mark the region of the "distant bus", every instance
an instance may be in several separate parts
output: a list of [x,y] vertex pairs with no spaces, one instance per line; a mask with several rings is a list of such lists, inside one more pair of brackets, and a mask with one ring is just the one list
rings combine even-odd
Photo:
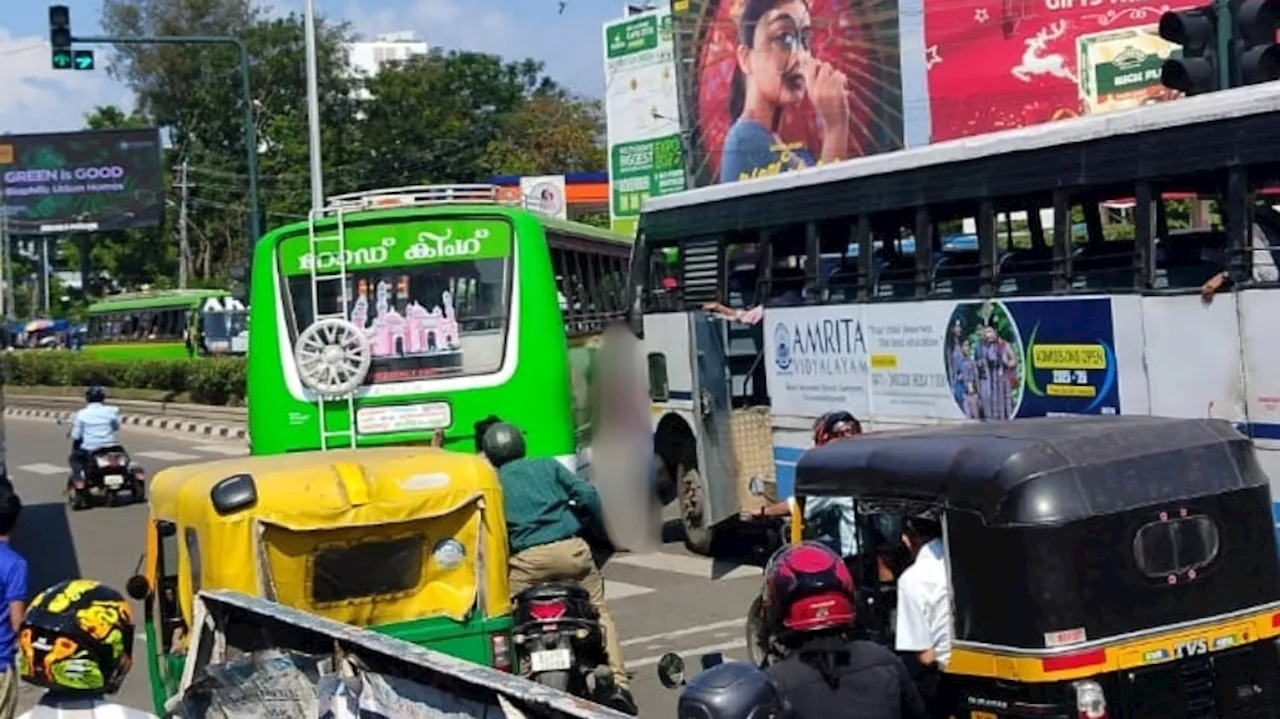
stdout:
[[[763,485],[776,497],[790,496],[795,463],[811,442],[813,420],[827,410],[851,410],[872,431],[945,423],[1080,414],[1141,414],[1228,419],[1255,440],[1266,473],[1280,482],[1280,372],[1275,372],[1276,317],[1280,315],[1280,215],[1262,198],[1280,184],[1280,94],[1265,84],[1131,110],[953,141],[744,182],[712,186],[649,200],[640,218],[633,272],[635,323],[648,359],[656,426],[655,451],[665,480],[676,485],[690,545],[708,552],[715,532],[764,499],[749,489]],[[751,326],[702,311],[709,301],[740,309],[763,306],[762,320]],[[1217,205],[1211,214],[1191,204],[1191,196]],[[1011,213],[1025,215],[1025,225],[1015,227]],[[957,231],[972,225],[972,240]]]
[[88,328],[84,353],[104,359],[174,359],[232,352],[230,336],[224,346],[216,343],[212,348],[200,339],[207,326],[221,334],[235,312],[228,313],[229,305],[240,306],[227,290],[212,289],[189,289],[126,293],[112,296],[90,305],[88,312]]
[[473,452],[475,423],[492,414],[522,426],[532,455],[554,456],[576,471],[579,451],[589,442],[591,413],[587,384],[593,346],[609,321],[624,317],[623,295],[632,240],[585,224],[561,221],[500,203],[496,186],[464,185],[396,188],[333,198],[308,221],[277,228],[258,242],[253,269],[248,387],[250,446],[254,455],[334,448],[430,442],[436,430],[444,430],[448,447]]

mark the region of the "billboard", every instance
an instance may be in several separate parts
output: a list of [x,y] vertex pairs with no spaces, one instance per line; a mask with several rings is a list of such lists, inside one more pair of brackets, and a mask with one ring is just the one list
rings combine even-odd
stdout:
[[981,0],[965,4],[952,0],[924,0],[925,47],[933,142],[1030,125],[1055,120],[1126,109],[1174,98],[1179,94],[1160,85],[1160,64],[1176,49],[1157,35],[1156,28],[1162,12],[1183,7],[1150,0],[1044,0],[1040,2]]
[[9,215],[9,229],[16,234],[45,234],[102,231],[159,226],[163,218],[164,196],[162,189],[162,147],[158,129],[149,129],[0,136],[0,177],[2,181],[4,211]]
[[682,68],[691,75],[685,78],[687,104],[685,118],[692,143],[692,172],[698,186],[767,175],[898,149],[903,147],[903,113],[898,0],[691,0],[677,4],[676,25]]
[[645,197],[677,193],[686,188],[684,148],[681,131],[671,12],[663,9],[608,23],[604,27],[607,132],[609,165],[611,227],[614,231],[632,234]]

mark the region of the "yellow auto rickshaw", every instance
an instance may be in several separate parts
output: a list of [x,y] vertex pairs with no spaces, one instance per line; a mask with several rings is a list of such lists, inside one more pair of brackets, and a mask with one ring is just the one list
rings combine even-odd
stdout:
[[227,589],[258,596],[337,621],[369,628],[464,659],[503,669],[510,669],[510,600],[508,590],[508,537],[496,471],[480,456],[419,447],[387,447],[242,458],[171,468],[156,474],[150,492],[146,550],[142,574],[129,580],[129,593],[145,604],[144,622],[153,695],[159,714],[179,684],[192,621],[193,598],[199,590]]
[[837,496],[855,499],[861,534],[863,514],[936,515],[941,523],[952,614],[950,661],[942,669],[937,701],[948,716],[970,719],[1042,718],[1137,719],[1173,717],[1274,717],[1280,714],[1280,569],[1272,493],[1251,441],[1226,421],[1135,416],[1094,416],[989,422],[872,434],[811,449],[796,464],[795,493],[800,496]]

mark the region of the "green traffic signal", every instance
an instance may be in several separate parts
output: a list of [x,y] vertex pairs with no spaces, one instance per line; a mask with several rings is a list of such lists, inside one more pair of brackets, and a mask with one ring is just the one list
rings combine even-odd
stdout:
[[52,54],[52,67],[55,69],[71,69],[74,64],[72,52],[67,50],[54,50]]
[[73,55],[74,68],[77,70],[93,70],[95,66],[95,60],[93,50],[74,50]]

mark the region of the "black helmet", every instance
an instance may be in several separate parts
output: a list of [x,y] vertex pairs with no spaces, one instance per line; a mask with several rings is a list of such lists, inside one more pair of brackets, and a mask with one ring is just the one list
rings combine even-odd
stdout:
[[744,662],[726,662],[718,665],[700,674],[689,683],[679,697],[677,711],[678,719],[784,719],[789,713],[785,699],[780,689],[766,673],[754,665]]
[[17,669],[23,681],[63,693],[108,694],[117,692],[131,668],[135,628],[129,604],[119,592],[94,580],[78,579],[58,584],[40,593],[32,602],[18,631]]
[[524,438],[518,428],[510,424],[500,422],[492,425],[487,429],[483,438],[483,451],[488,460],[496,467],[501,467],[507,463],[524,457],[526,453]]
[[92,385],[86,389],[85,398],[87,403],[100,403],[106,400],[106,389],[100,385]]

